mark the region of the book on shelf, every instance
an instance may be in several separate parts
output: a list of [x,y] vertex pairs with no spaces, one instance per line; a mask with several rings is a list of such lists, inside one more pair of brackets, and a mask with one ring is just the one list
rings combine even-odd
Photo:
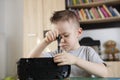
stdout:
[[[112,2],[113,4],[114,0],[66,0],[67,9],[69,9],[75,12],[75,14],[79,17],[77,18],[81,21],[94,20],[92,21],[97,20],[101,20],[105,19],[111,21],[115,20],[120,18],[120,12],[118,11],[119,9],[119,7],[114,7],[106,4],[110,3],[112,6]],[[115,0],[116,3],[119,1]],[[87,5],[82,5],[82,4],[86,4]],[[114,20],[109,20],[112,19]],[[99,3],[100,1],[100,5]],[[94,4],[91,4],[92,3]]]
[[89,11],[87,10],[89,9],[85,9],[86,15],[87,15],[87,19],[91,20],[92,18],[92,16],[91,16]]
[[93,13],[91,9],[89,10],[93,20],[94,18],[95,20],[95,15]]
[[113,8],[113,11],[117,14],[115,15],[120,16],[120,14],[116,8]]
[[80,20],[83,20],[82,12],[80,11],[78,11],[80,18]]
[[81,9],[80,12],[82,13],[83,19],[83,20],[87,20],[86,14],[84,9]]
[[79,15],[80,15],[79,12],[78,8],[75,12],[78,17],[79,21],[81,19]]
[[114,11],[112,6],[111,6],[109,7],[108,8],[110,12],[111,12],[112,16],[117,16],[117,15]]
[[103,7],[110,17],[112,17],[112,15],[108,9],[106,5],[103,4]]
[[110,17],[103,7],[100,7],[100,9],[103,14],[105,18],[108,17]]
[[75,12],[76,15],[77,13],[77,17],[78,16],[80,20],[85,20],[98,19],[103,19],[116,16],[120,16],[120,14],[117,9],[110,6],[108,7],[105,5],[101,5],[103,6],[92,7],[88,9],[88,8],[74,9],[69,9]]
[[97,7],[98,13],[99,13],[101,18],[104,19],[105,18],[102,12],[101,11],[99,6]]
[[77,0],[72,0],[73,2],[72,1],[73,5],[75,5],[77,4]]
[[100,18],[98,11],[97,12],[96,8],[92,7],[91,9],[93,14],[95,17],[95,19]]
[[[105,1],[108,1],[108,0],[66,0],[67,6],[73,6],[78,4],[89,4],[89,3],[94,3],[94,2],[105,2]],[[110,0],[109,0],[110,1]]]

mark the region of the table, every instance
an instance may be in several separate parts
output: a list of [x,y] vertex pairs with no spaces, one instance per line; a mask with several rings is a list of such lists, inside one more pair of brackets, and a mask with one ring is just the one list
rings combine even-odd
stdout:
[[120,80],[120,78],[89,78],[77,77],[70,77],[72,78],[60,79],[61,80]]

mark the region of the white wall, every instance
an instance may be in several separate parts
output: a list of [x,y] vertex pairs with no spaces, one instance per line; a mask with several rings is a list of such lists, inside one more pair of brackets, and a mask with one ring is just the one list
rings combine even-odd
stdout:
[[6,38],[4,34],[0,33],[0,80],[1,80],[5,77],[6,71],[6,63],[5,65],[6,61]]
[[4,33],[4,25],[5,21],[4,23],[5,11],[5,1],[4,0],[0,0],[0,33]]
[[117,49],[118,47],[120,51],[120,35],[119,37],[120,33],[120,28],[108,28],[106,29],[99,29],[91,30],[87,30],[83,31],[83,34],[81,38],[84,37],[89,36],[96,40],[100,40],[101,42],[101,49],[103,52],[104,49],[103,44],[108,40],[112,40],[116,41],[117,45]]
[[4,30],[5,26],[5,1],[4,0],[0,0],[0,80],[2,80],[3,77],[4,79],[6,72],[6,42],[5,29]]
[[12,76],[16,75],[16,63],[18,59],[19,59],[21,55],[22,57],[22,36],[23,30],[22,32],[23,22],[23,0],[0,0],[0,80],[1,80],[6,76]]
[[5,26],[4,30],[5,28],[5,32],[7,39],[7,51],[6,49],[7,53],[6,60],[7,60],[6,65],[6,76],[12,76],[16,75],[16,63],[18,60],[22,55],[22,43],[23,37],[22,39],[23,33],[22,29],[23,25],[23,0],[5,0]]

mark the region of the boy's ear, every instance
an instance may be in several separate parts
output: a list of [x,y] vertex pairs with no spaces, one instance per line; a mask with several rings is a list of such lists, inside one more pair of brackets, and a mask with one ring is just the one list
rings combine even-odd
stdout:
[[79,38],[82,34],[82,28],[79,28],[78,31],[78,36]]

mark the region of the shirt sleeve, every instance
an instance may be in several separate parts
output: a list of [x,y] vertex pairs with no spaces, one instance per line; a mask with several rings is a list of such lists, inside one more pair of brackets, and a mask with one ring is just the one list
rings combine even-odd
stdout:
[[89,47],[88,48],[89,61],[97,63],[104,63],[104,62],[100,57],[98,54],[93,48]]
[[47,52],[43,53],[42,57],[54,57],[56,53],[56,51],[52,52]]

